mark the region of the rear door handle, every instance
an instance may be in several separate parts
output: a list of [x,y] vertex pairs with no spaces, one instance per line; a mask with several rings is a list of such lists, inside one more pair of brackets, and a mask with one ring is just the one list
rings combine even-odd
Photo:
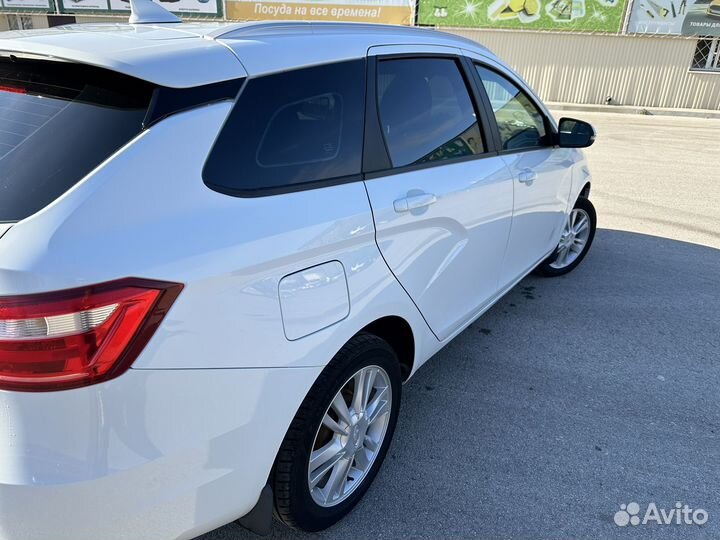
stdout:
[[530,170],[526,170],[519,173],[518,177],[518,181],[525,184],[529,186],[533,184],[533,183],[537,178],[537,172]]
[[426,193],[410,196],[396,200],[393,203],[395,211],[398,213],[408,212],[409,211],[426,207],[436,202],[437,198],[434,194]]

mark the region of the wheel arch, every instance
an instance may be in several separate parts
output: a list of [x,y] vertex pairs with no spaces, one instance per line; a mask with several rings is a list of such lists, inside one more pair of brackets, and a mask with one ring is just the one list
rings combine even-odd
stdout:
[[394,350],[400,362],[402,378],[404,382],[408,380],[414,368],[416,347],[415,338],[411,325],[402,317],[393,315],[379,318],[365,326],[360,332],[364,332],[372,334],[386,341]]
[[591,186],[591,182],[589,181],[584,184],[584,185],[580,191],[579,196],[585,198],[589,198],[590,194]]

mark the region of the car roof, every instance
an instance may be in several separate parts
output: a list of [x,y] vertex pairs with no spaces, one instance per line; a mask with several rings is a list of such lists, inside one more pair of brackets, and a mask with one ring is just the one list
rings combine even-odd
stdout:
[[16,31],[0,33],[0,54],[57,59],[98,66],[164,86],[179,88],[192,87],[305,66],[364,57],[370,47],[385,45],[414,45],[443,46],[467,49],[495,59],[494,55],[477,43],[461,37],[433,30],[399,26],[346,23],[273,22],[237,23],[192,23],[146,24],[95,23],[70,25],[41,30]]
[[91,23],[56,27],[51,29],[14,31],[0,34],[0,54],[11,53],[71,61],[105,68],[160,85],[178,88],[190,87],[243,77],[246,73],[236,57],[225,47],[213,40],[204,38],[213,25],[200,25],[181,23],[156,25],[104,24]]

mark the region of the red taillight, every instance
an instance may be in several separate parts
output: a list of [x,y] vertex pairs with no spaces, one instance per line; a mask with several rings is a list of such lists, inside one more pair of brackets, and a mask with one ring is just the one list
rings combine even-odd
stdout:
[[24,391],[54,391],[90,385],[119,376],[129,368],[152,336],[183,287],[181,284],[151,281],[132,278],[84,288],[42,294],[12,297],[0,297],[0,389]]
[[7,86],[0,85],[0,91],[12,93],[22,94],[26,94],[27,93],[25,89]]

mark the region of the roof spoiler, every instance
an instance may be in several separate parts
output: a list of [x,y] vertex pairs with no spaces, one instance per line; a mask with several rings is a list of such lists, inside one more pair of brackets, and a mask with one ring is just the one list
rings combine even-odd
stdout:
[[146,24],[169,23],[181,23],[181,19],[167,10],[162,6],[150,0],[130,0],[131,14],[129,20],[129,24]]

